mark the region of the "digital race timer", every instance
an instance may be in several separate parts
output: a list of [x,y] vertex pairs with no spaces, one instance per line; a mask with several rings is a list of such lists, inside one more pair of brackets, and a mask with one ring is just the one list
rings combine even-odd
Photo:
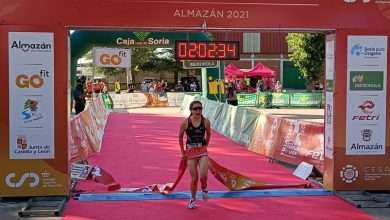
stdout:
[[239,46],[239,41],[175,41],[175,56],[176,60],[239,60],[239,53],[240,55]]

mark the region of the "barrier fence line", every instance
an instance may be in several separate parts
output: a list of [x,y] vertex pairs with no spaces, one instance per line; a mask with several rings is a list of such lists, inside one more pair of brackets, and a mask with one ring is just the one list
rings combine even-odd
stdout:
[[100,95],[90,103],[84,111],[77,115],[72,117],[70,121],[70,144],[68,158],[69,163],[73,163],[81,160],[85,160],[92,155],[101,151],[101,147],[103,134],[105,125],[110,112],[107,108],[103,100],[103,95]]
[[[304,122],[297,120],[283,119],[269,114],[265,115],[253,110],[226,104],[202,98],[199,98],[204,106],[203,114],[212,120],[212,128],[227,137],[257,153],[296,165],[303,161],[313,164],[320,172],[323,172],[323,157],[322,152],[324,152],[323,135],[323,124],[310,122]],[[102,139],[104,131],[105,124],[110,113],[107,108],[103,100],[103,95],[101,95],[90,104],[87,109],[78,115],[71,118],[70,129],[71,137],[69,155],[69,163],[73,163],[78,161],[87,159],[94,154],[100,152]],[[239,174],[220,166],[210,158],[210,168],[212,173],[219,173],[216,178],[232,190],[238,190],[246,188],[255,189],[260,189],[274,186],[251,180],[254,186],[246,186],[240,189],[240,184],[237,184],[237,179],[233,181],[228,178],[219,179],[220,173],[224,173],[228,176],[234,176]],[[109,186],[113,190],[117,190],[121,187],[108,173],[101,169],[101,172],[107,174],[98,176],[95,180],[102,183],[109,182]],[[195,96],[184,95],[181,112],[189,117],[189,105],[196,98]],[[147,186],[144,190],[150,189],[168,193],[174,190],[175,185],[161,185],[152,184],[151,186]],[[242,176],[243,184],[248,181],[248,177]],[[305,187],[304,184],[300,183],[291,187]],[[179,175],[175,183],[180,181],[181,176]],[[184,165],[181,165],[179,169],[181,171]],[[234,185],[234,189],[229,187]],[[289,187],[284,185],[282,188]],[[105,175],[107,179],[103,178]]]
[[317,107],[322,108],[324,105],[324,93],[291,93],[293,92],[288,93],[282,92],[283,93],[267,92],[257,92],[255,93],[237,93],[238,106],[257,107],[264,107],[268,108],[277,107]]

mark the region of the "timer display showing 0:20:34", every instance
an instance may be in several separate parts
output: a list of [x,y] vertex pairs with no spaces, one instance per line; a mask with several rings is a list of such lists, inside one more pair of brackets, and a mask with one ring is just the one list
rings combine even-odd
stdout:
[[239,60],[239,41],[175,41],[175,58],[178,60]]

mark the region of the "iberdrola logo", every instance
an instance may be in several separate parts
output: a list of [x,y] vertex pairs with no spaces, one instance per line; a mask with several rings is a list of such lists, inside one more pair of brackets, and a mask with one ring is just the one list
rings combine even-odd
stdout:
[[362,83],[364,80],[364,75],[362,74],[359,74],[355,75],[352,79],[353,83]]
[[150,33],[151,32],[133,32],[133,33],[140,41],[144,41],[146,38]]

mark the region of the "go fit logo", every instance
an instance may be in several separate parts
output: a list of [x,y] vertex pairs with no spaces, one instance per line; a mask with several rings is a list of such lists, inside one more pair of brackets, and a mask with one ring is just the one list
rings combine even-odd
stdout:
[[101,64],[106,65],[113,65],[117,66],[121,64],[122,62],[122,57],[126,58],[126,52],[124,51],[119,51],[119,53],[111,56],[108,54],[101,54],[99,60]]
[[15,82],[17,87],[22,88],[30,88],[30,86],[33,88],[39,88],[43,86],[44,84],[44,78],[50,77],[49,72],[50,71],[45,70],[41,70],[39,74],[33,74],[30,78],[27,74],[23,73],[20,74],[16,77]]

